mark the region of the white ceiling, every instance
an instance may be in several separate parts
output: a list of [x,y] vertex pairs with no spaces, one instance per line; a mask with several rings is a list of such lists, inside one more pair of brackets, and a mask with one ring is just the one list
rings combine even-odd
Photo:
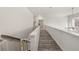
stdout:
[[[32,11],[33,14],[36,15],[40,15],[44,17],[56,17],[57,16],[58,17],[67,16],[71,14],[72,14],[72,7],[29,7],[29,10]],[[77,7],[75,7],[73,11],[75,12],[73,13],[79,12],[79,8]]]

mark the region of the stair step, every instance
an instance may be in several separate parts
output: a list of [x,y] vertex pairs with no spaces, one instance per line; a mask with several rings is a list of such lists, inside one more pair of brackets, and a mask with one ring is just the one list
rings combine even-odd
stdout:
[[63,50],[52,48],[48,49],[44,48],[40,49],[42,48],[38,49],[40,51],[61,51]]
[[[49,37],[40,37],[40,40],[51,40],[51,38]],[[52,40],[53,40],[53,39],[52,38]]]
[[37,50],[44,51],[49,51],[49,49],[41,48],[43,49],[39,49]]
[[40,40],[40,42],[38,43],[43,44],[54,44],[54,41],[50,40]]
[[49,34],[46,30],[41,30],[40,35],[39,45],[38,50],[41,51],[61,51],[60,47],[58,46],[54,40]]
[[43,48],[54,48],[52,47],[56,48],[57,46],[56,45],[48,44],[40,44],[40,46],[38,47]]

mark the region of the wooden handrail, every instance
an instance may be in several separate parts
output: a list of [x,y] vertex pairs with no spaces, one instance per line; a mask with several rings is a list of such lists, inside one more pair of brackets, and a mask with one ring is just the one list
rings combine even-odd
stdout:
[[3,35],[2,33],[1,38],[12,39],[20,40],[20,38],[15,37],[8,35]]
[[23,41],[29,42],[29,40],[18,38],[13,36],[7,35],[1,35],[1,38],[10,39],[22,40]]

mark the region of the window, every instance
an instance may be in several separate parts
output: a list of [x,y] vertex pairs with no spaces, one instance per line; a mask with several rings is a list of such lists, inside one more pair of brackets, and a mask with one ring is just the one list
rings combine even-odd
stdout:
[[79,15],[77,14],[76,16],[76,13],[73,17],[71,16],[68,17],[68,29],[75,30],[73,29],[77,29],[78,31],[79,25]]

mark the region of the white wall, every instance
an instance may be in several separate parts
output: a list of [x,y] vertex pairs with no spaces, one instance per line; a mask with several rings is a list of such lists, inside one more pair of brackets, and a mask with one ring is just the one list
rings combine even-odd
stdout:
[[[31,31],[32,31],[33,25],[33,15],[27,8],[23,7],[11,7],[13,8],[9,7],[11,8],[5,7],[7,8],[0,8],[0,35],[3,34],[5,34],[17,37],[22,38],[26,38]],[[15,51],[20,50],[20,41],[12,40],[4,39],[3,42],[0,42],[0,49],[4,51]]]
[[47,7],[31,7],[29,8],[35,15],[39,15],[42,16],[45,24],[50,25],[55,27],[62,28],[62,29],[67,26],[67,19],[68,21],[67,16],[71,14],[72,10],[71,12],[71,7],[51,7],[53,8]]
[[[51,26],[56,27],[60,29],[66,29],[64,28],[68,27],[68,16],[72,14],[72,7],[53,7],[52,9],[51,7],[49,11],[48,9],[49,12],[47,16],[46,16],[44,21],[45,23],[46,24]],[[78,7],[74,7],[73,13],[75,13],[73,14],[79,13],[79,8]]]
[[[48,7],[31,7],[29,8],[35,15],[39,15],[40,14],[43,18],[44,16],[44,20],[45,24],[50,25],[54,27],[56,27],[62,29],[63,29],[68,26],[67,22],[68,24],[68,15],[71,15],[72,13],[72,7],[50,7],[52,8]],[[79,7],[74,7],[73,13],[79,13]]]
[[47,17],[45,19],[45,24],[55,27],[62,29],[65,29],[63,28],[67,27],[68,16],[67,18],[67,16],[71,14],[71,9],[67,7],[68,8],[64,7],[57,7],[55,8],[50,8],[51,10],[51,12],[48,12],[51,14],[47,15]]
[[[59,30],[59,29],[50,26],[46,26],[46,29],[52,37],[57,43],[61,47],[62,50],[64,50],[64,51],[79,51],[79,33],[77,37],[76,33],[75,34],[72,32],[72,33],[69,32],[66,32],[65,30]],[[72,34],[73,33],[73,34]]]
[[33,15],[32,14],[27,8],[23,7],[8,7],[2,8],[1,6],[0,11],[0,34],[9,34],[17,36],[22,38],[23,37],[27,36],[27,34],[30,30],[31,31],[33,24]]
[[53,17],[54,16],[50,17],[45,20],[44,21],[45,24],[48,25],[61,29],[65,29],[67,26],[67,22],[68,18],[66,17],[57,17],[59,16]]

